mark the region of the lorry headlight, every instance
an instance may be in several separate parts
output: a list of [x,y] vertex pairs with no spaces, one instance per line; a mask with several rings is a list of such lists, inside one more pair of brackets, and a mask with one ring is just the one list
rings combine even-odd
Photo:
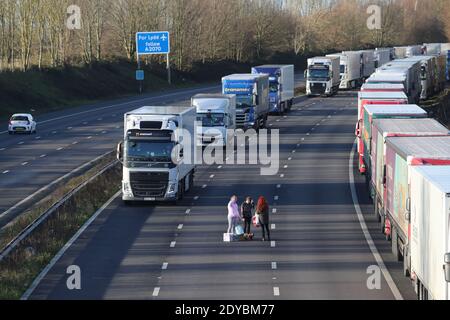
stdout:
[[169,183],[168,192],[169,193],[173,193],[175,192],[177,188],[177,184],[175,183],[171,183],[170,185]]
[[132,195],[132,192],[130,184],[127,182],[123,182],[123,193],[127,195]]

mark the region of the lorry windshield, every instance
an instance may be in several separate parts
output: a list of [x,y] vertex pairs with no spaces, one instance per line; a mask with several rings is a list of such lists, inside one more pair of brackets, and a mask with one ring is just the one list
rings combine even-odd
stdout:
[[310,68],[309,71],[309,78],[324,78],[328,79],[329,77],[329,72],[328,68]]
[[138,161],[161,162],[172,162],[171,155],[173,149],[175,145],[173,141],[164,141],[142,140],[128,139],[125,143],[125,155],[127,161]]
[[274,81],[271,81],[269,84],[269,88],[271,93],[275,93],[278,92],[278,84],[279,86],[278,82]]
[[225,125],[224,122],[224,114],[222,113],[206,113],[204,114],[198,114],[197,117],[197,121],[201,121],[202,122],[202,126],[207,127],[222,127]]
[[236,98],[236,103],[238,108],[241,107],[241,108],[247,106],[252,106],[253,104],[253,96],[251,95],[238,95]]

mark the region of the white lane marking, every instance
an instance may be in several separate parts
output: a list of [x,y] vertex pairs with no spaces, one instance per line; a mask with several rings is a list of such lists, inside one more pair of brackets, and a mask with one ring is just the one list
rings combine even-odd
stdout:
[[106,131],[102,131],[102,134],[106,134],[108,132]]
[[102,121],[104,119],[100,118],[97,118],[98,121]]
[[284,174],[280,174],[280,178],[284,178],[285,175]]
[[271,229],[274,230],[276,229],[276,224],[271,224]]
[[60,147],[55,150],[59,151],[63,150],[63,147]]
[[70,127],[70,126],[66,128],[69,130],[73,129],[73,127]]
[[56,134],[58,132],[56,131],[52,131],[52,134]]
[[290,157],[289,156],[288,161],[291,161],[292,159],[292,157]]
[[179,224],[177,228],[178,230],[182,230],[184,225],[183,224]]
[[168,263],[166,262],[164,262],[161,268],[163,270],[167,270],[168,266]]
[[6,148],[0,148],[0,151],[2,151],[6,150]]
[[6,170],[2,172],[2,174],[6,174],[10,172],[9,170]]
[[176,241],[172,241],[170,244],[170,247],[173,248],[176,246]]
[[353,171],[354,157],[356,145],[356,139],[350,154],[349,163],[349,181],[353,203],[359,222],[367,243],[371,251],[389,286],[396,300],[403,300],[402,296],[385,265],[383,260],[376,247],[364,219],[364,217],[360,207],[358,197],[356,191],[354,175]]
[[292,153],[296,153],[296,150],[292,150]]
[[288,165],[285,165],[284,168],[287,169],[288,167]]
[[279,196],[274,196],[274,200],[276,201],[279,200]]
[[194,199],[194,200],[198,200],[199,198],[199,196],[195,196]]
[[272,122],[270,125],[269,123],[269,126],[273,126]]
[[92,136],[88,136],[87,139],[92,139]]
[[38,136],[34,138],[37,140],[42,139],[40,138],[42,137]]
[[328,114],[328,118],[331,118],[333,116],[329,115]]
[[271,247],[276,247],[276,242],[275,241],[271,241]]
[[276,270],[277,268],[277,262],[272,262],[271,265],[272,270]]
[[210,176],[211,179],[214,178],[215,175],[213,174],[211,175]]
[[220,165],[219,164],[218,169],[221,169],[223,167]]
[[281,188],[281,184],[279,184],[276,186],[279,190]]
[[153,292],[152,295],[154,297],[158,297],[160,292],[160,287],[155,287]]
[[74,145],[78,144],[78,141],[74,141],[73,143],[72,141],[72,145]]
[[277,213],[277,209],[275,208],[273,208],[272,211],[272,213]]
[[280,119],[277,119],[276,122],[280,122]]
[[24,141],[22,141],[17,144],[20,145],[24,144]]
[[42,158],[46,157],[46,154],[43,154],[39,157]]
[[[42,121],[39,121],[39,124],[42,124],[51,122],[71,117],[89,113],[96,112],[103,110],[126,105],[135,104],[141,102],[163,98],[183,95],[187,95],[192,92],[204,92],[205,90],[216,89],[220,88],[220,86],[209,86],[211,87],[197,88],[178,92],[174,92],[166,94],[143,98],[120,103],[92,109],[71,114],[50,119]],[[2,131],[0,134],[8,133],[8,131]]]
[[185,213],[188,214],[191,212],[191,209],[187,209]]
[[100,214],[121,194],[121,190],[111,197],[99,210],[96,211],[91,217],[60,250],[53,258],[49,263],[34,280],[30,286],[20,299],[23,300],[27,300],[41,281],[53,267],[64,254],[72,245],[79,237]]
[[315,128],[312,128],[311,131],[315,131]]
[[301,141],[305,141],[305,138],[302,138]]
[[86,120],[84,123],[83,121],[83,125],[87,125],[88,123]]
[[311,135],[309,134],[311,133],[306,133],[307,136]]
[[205,183],[202,187],[202,189],[205,189],[207,186]]
[[280,292],[279,287],[275,287],[274,286],[273,291],[274,296],[280,296]]
[[28,162],[25,162],[21,163],[22,166],[24,166],[28,164]]

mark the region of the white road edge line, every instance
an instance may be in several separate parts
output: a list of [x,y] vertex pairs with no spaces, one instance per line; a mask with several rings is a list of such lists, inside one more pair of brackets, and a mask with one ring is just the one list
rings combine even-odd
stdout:
[[356,191],[354,175],[353,170],[355,149],[356,145],[356,139],[355,141],[350,154],[349,163],[349,181],[351,192],[351,194],[355,210],[362,230],[369,247],[390,288],[396,300],[403,300],[402,296],[385,265],[383,260],[376,247],[365,222],[365,220],[360,207],[358,197]]
[[27,300],[41,281],[47,274],[50,270],[79,237],[89,226],[121,193],[121,191],[119,191],[114,195],[99,209],[94,213],[91,217],[63,247],[60,250],[53,258],[49,263],[34,280],[30,286],[22,296],[19,300]]
[[[8,214],[13,210],[14,210],[19,206],[31,199],[38,194],[46,190],[51,186],[54,185],[64,179],[78,170],[79,170],[85,167],[103,157],[107,154],[111,152],[109,151],[105,153],[92,160],[85,163],[66,174],[62,176],[48,184],[44,186],[27,197],[14,205],[7,210],[1,213],[0,212],[0,217],[2,217]],[[43,158],[44,154],[40,157]]]

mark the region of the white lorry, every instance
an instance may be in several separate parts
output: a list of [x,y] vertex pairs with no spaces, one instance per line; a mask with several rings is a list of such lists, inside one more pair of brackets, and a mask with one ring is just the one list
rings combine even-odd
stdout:
[[423,54],[423,47],[420,45],[411,45],[413,46],[408,46],[406,47],[405,56],[406,58],[414,56],[421,55]]
[[117,146],[117,158],[123,163],[122,198],[126,205],[133,201],[174,201],[182,199],[184,193],[191,189],[193,185],[195,168],[195,130],[194,126],[196,114],[195,108],[191,107],[163,106],[147,106],[125,113],[124,118],[124,140]]
[[197,118],[197,124],[201,124],[197,128],[197,146],[206,146],[212,144],[226,147],[234,137],[234,131],[236,128],[236,95],[232,94],[197,94],[191,98],[191,105],[196,108]]
[[315,57],[308,59],[307,63],[308,67],[305,71],[306,85],[306,92],[308,96],[319,96],[323,95],[330,96],[338,92],[340,84],[340,57]]
[[340,89],[349,89],[356,88],[362,82],[361,71],[361,56],[359,52],[353,51],[344,51],[341,53],[330,54],[326,57],[340,57]]
[[450,300],[450,201],[450,166],[419,166],[411,168],[410,179],[411,197],[410,201],[411,211],[411,268],[412,276],[415,281],[417,295],[420,300]]

